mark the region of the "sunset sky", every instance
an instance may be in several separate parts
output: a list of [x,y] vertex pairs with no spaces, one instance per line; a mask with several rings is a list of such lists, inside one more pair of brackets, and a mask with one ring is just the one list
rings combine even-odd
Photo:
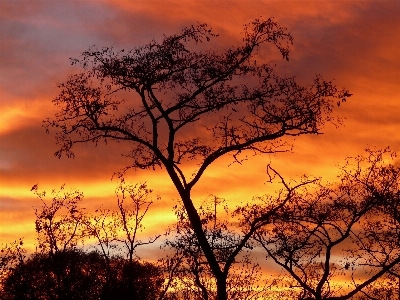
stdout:
[[[343,125],[338,128],[328,124],[320,136],[301,136],[293,142],[293,152],[274,155],[252,157],[241,165],[228,166],[232,159],[228,157],[220,160],[208,170],[194,191],[196,198],[202,199],[213,193],[229,200],[232,204],[250,201],[253,196],[268,193],[266,167],[269,162],[287,178],[295,178],[305,173],[322,177],[327,181],[333,181],[344,158],[361,154],[366,147],[381,148],[388,146],[400,153],[400,1],[164,1],[65,1],[17,1],[0,1],[0,243],[6,243],[24,236],[28,249],[35,248],[34,209],[41,205],[30,190],[34,184],[39,184],[39,190],[57,189],[65,182],[67,189],[77,188],[85,194],[84,206],[91,210],[102,204],[111,208],[116,200],[114,193],[118,181],[110,179],[114,173],[129,164],[129,159],[123,156],[119,144],[95,147],[91,144],[76,148],[76,159],[56,158],[53,153],[58,150],[52,130],[47,135],[41,121],[54,114],[55,110],[51,101],[58,93],[57,84],[65,80],[67,75],[79,72],[79,68],[71,65],[69,59],[79,57],[80,53],[94,45],[98,47],[130,48],[180,31],[183,26],[206,22],[219,36],[209,47],[229,47],[241,44],[243,25],[261,17],[273,17],[281,25],[288,28],[294,38],[289,62],[283,62],[279,53],[267,60],[277,64],[283,75],[290,76],[295,75],[303,84],[311,83],[314,75],[319,74],[354,94],[348,101],[335,110],[335,114],[344,119]],[[164,170],[128,173],[128,181],[147,183],[161,199],[155,202],[148,215],[146,234],[152,235],[174,220],[172,207],[179,197]]]

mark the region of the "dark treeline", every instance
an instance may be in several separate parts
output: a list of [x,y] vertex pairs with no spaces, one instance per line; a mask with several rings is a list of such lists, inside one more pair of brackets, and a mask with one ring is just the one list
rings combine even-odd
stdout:
[[77,249],[71,249],[53,254],[47,253],[35,253],[26,260],[18,263],[4,280],[1,294],[1,299],[97,299],[157,299],[162,290],[164,279],[160,269],[149,263],[140,263],[136,261],[131,265],[127,259],[120,257],[110,257],[107,267],[101,253],[95,251],[87,252]]

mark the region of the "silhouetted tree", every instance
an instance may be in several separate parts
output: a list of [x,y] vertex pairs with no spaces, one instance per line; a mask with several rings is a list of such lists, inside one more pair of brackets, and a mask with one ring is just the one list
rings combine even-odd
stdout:
[[136,251],[137,247],[153,243],[161,236],[158,235],[145,241],[139,239],[138,237],[140,233],[144,228],[142,221],[146,214],[151,204],[153,203],[150,197],[152,190],[148,189],[146,184],[132,185],[121,183],[117,191],[118,212],[113,214],[116,226],[123,231],[124,235],[123,237],[117,237],[117,241],[122,242],[126,250],[127,262],[129,263],[125,266],[124,270],[128,279],[127,284],[128,289],[132,295],[134,288],[133,283],[133,279],[135,276]]
[[[48,119],[45,123],[46,128],[55,127],[58,131],[56,136],[60,149],[56,154],[59,158],[62,153],[73,156],[71,149],[76,143],[107,141],[112,140],[132,143],[132,150],[128,155],[133,159],[130,167],[144,169],[164,166],[180,196],[197,239],[217,284],[218,300],[226,299],[226,277],[204,231],[199,214],[191,199],[191,191],[209,166],[222,156],[230,153],[238,163],[242,160],[241,153],[248,150],[254,153],[271,153],[289,150],[282,137],[319,133],[324,122],[332,120],[332,109],[337,100],[344,101],[350,94],[317,76],[312,85],[304,86],[297,84],[294,78],[282,78],[276,74],[259,50],[269,44],[276,46],[283,57],[288,60],[289,48],[292,38],[285,28],[269,19],[255,21],[245,26],[242,46],[223,51],[201,50],[199,43],[216,37],[205,24],[184,28],[181,33],[165,37],[161,43],[154,41],[127,51],[116,51],[112,48],[92,49],[84,52],[80,60],[71,60],[84,68],[83,72],[69,77],[67,81],[59,85],[61,91],[54,103],[60,110],[53,119]],[[197,170],[185,171],[183,163],[195,160],[199,163]],[[118,97],[120,91],[126,98]]]
[[[107,276],[109,285],[115,285],[115,274],[111,273],[112,256],[119,255],[125,257],[127,263],[124,267],[124,271],[126,276],[133,278],[135,277],[135,267],[138,261],[136,253],[138,247],[154,243],[158,239],[160,235],[143,240],[139,238],[142,231],[144,229],[143,220],[150,206],[153,202],[150,196],[152,190],[148,189],[146,184],[138,184],[134,185],[121,182],[119,186],[116,190],[117,202],[117,210],[110,210],[101,208],[96,210],[94,214],[87,215],[85,221],[86,231],[89,237],[95,239],[96,247],[103,255],[105,262],[105,266],[108,271]],[[126,280],[127,288],[131,290],[131,295],[133,292],[133,279],[131,280]]]
[[[226,279],[228,299],[261,299],[263,290],[261,279],[260,269],[257,263],[253,263],[251,259],[252,240],[248,240],[246,234],[238,231],[237,220],[230,212],[225,200],[217,197],[212,196],[203,203],[199,210],[201,220],[204,232],[222,270]],[[170,238],[166,240],[165,245],[167,249],[175,251],[173,256],[169,258],[176,264],[173,274],[172,285],[178,286],[179,291],[175,297],[189,299],[216,299],[216,282],[205,256],[188,219],[187,214],[183,207],[175,207],[175,212],[179,221],[170,229]]]
[[83,194],[77,190],[65,191],[63,185],[60,190],[52,190],[50,202],[46,198],[46,192],[38,192],[38,185],[34,185],[31,189],[41,201],[42,205],[40,209],[35,209],[36,218],[35,224],[37,235],[39,253],[49,257],[48,262],[52,264],[51,269],[54,272],[49,276],[53,276],[56,283],[54,294],[61,299],[71,299],[74,287],[70,283],[70,277],[66,276],[70,272],[65,270],[69,269],[63,264],[70,261],[67,254],[76,249],[78,245],[82,243],[86,237],[84,209],[78,207],[79,202],[83,199]]
[[[284,269],[285,275],[282,282],[286,297],[300,299],[334,299],[338,300],[355,299],[398,299],[398,287],[397,283],[400,273],[400,168],[383,162],[383,157],[389,150],[373,151],[367,150],[368,156],[361,156],[349,161],[339,176],[340,183],[324,186],[317,181],[312,188],[309,184],[292,194],[286,205],[272,214],[270,221],[256,231],[254,238],[265,250],[268,258]],[[252,205],[243,210],[243,225],[270,210],[267,205]]]
[[39,192],[36,184],[32,189],[42,203],[42,207],[35,210],[36,218],[35,224],[38,237],[38,247],[40,251],[53,254],[73,249],[85,238],[86,234],[84,221],[85,217],[84,209],[78,206],[83,197],[82,193],[76,190],[72,190],[68,192],[64,190],[64,184],[59,191],[52,190],[50,201],[46,200],[46,192]]
[[2,243],[2,247],[0,250],[0,289],[2,289],[4,281],[14,269],[17,265],[21,263],[25,260],[27,251],[23,247],[23,240],[21,237],[19,240],[15,240],[14,242],[3,245]]

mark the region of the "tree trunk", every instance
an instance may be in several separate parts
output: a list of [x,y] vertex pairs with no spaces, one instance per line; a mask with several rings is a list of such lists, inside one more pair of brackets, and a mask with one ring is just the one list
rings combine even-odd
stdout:
[[217,300],[227,300],[226,287],[226,276],[221,270],[214,253],[213,252],[204,233],[201,223],[200,218],[197,213],[196,209],[194,208],[193,203],[189,195],[186,199],[182,198],[184,204],[187,212],[195,233],[209,265],[214,276],[215,276],[217,283]]
[[133,250],[132,252],[133,247],[132,247],[128,250],[130,251],[129,256],[128,274],[128,294],[124,296],[133,295],[134,292],[133,287]]
[[173,167],[165,165],[170,176],[180,196],[195,234],[206,258],[209,266],[212,272],[216,279],[217,283],[217,300],[227,300],[226,285],[226,275],[222,271],[220,267],[213,251],[209,243],[203,230],[201,222],[200,217],[191,199],[191,193],[190,188],[185,188],[180,181],[178,176],[173,168]]
[[226,289],[227,291],[226,282],[226,277],[224,276],[220,276],[220,278],[217,278],[217,300],[227,300],[227,294]]

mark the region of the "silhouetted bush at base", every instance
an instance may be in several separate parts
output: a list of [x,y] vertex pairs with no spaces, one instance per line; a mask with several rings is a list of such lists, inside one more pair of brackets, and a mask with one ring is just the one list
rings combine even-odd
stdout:
[[0,298],[5,300],[12,299],[16,300],[23,299],[60,299],[64,300],[85,299],[156,299],[164,281],[161,271],[155,266],[149,263],[141,263],[134,261],[131,266],[128,261],[120,257],[113,257],[110,262],[110,267],[108,271],[104,258],[97,252],[86,252],[79,250],[70,250],[51,254],[35,254],[25,261],[19,264],[13,269],[5,280],[0,294]]

